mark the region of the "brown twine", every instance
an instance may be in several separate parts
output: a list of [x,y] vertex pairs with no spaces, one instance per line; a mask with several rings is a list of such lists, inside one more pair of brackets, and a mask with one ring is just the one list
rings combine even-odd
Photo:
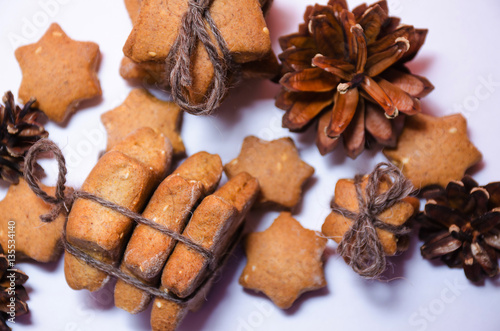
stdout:
[[[352,212],[338,205],[333,201],[331,206],[333,211],[353,220],[353,224],[343,237],[338,248],[338,252],[357,273],[366,278],[376,278],[382,274],[386,267],[386,259],[384,251],[376,230],[380,229],[388,231],[396,235],[408,234],[411,230],[403,225],[399,226],[390,225],[379,220],[377,216],[385,210],[389,208],[402,199],[408,196],[414,189],[410,181],[406,179],[399,169],[390,163],[379,163],[369,176],[365,192],[366,200],[363,196],[361,186],[363,175],[355,175],[355,184],[359,207],[359,213]],[[385,192],[378,194],[380,182],[386,176],[392,180],[392,186]]]
[[[107,200],[90,193],[79,190],[67,190],[65,186],[67,170],[65,164],[65,159],[59,147],[53,142],[44,138],[37,141],[29,150],[25,158],[25,179],[32,191],[45,202],[54,206],[52,210],[48,214],[39,216],[42,222],[51,222],[55,220],[64,208],[68,213],[74,201],[79,198],[90,200],[119,213],[136,222],[150,227],[202,254],[205,259],[204,266],[208,266],[209,270],[215,273],[221,266],[223,262],[218,263],[212,252],[189,238],[171,230],[164,226],[141,216],[141,215]],[[173,294],[162,291],[157,288],[147,285],[135,278],[123,272],[119,268],[95,259],[68,242],[66,238],[66,222],[65,224],[62,236],[62,244],[66,251],[85,262],[91,266],[110,275],[120,279],[152,295],[181,304],[188,302],[196,294],[197,290],[190,297],[184,298],[179,298]],[[40,188],[39,181],[34,174],[36,162],[41,153],[52,152],[58,164],[59,171],[57,180],[55,196],[50,196]]]
[[[182,19],[178,35],[166,59],[166,68],[165,72],[170,86],[173,99],[182,109],[189,113],[196,115],[209,115],[218,107],[228,90],[231,78],[229,74],[235,67],[230,53],[226,43],[210,14],[209,10],[213,0],[188,0],[188,8]],[[187,94],[186,88],[192,86],[191,67],[191,59],[196,49],[198,39],[202,43],[206,50],[213,67],[214,75],[208,94],[202,103],[194,104],[190,103]],[[209,28],[217,43],[213,42],[208,31]]]

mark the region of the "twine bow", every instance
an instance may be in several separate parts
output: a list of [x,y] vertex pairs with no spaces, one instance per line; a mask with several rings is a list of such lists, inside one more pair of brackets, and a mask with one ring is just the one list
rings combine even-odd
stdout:
[[[353,220],[353,224],[343,237],[338,248],[339,253],[355,272],[366,278],[375,278],[381,275],[386,267],[386,259],[384,251],[376,230],[380,229],[388,231],[396,235],[408,234],[411,230],[403,225],[396,226],[385,223],[378,219],[378,215],[409,195],[414,189],[410,181],[406,179],[399,169],[390,163],[380,163],[369,176],[365,192],[366,200],[363,194],[361,186],[363,175],[355,175],[355,185],[359,208],[360,212],[356,213],[339,206],[333,201],[331,206],[333,211]],[[392,181],[392,186],[386,191],[380,194],[378,192],[382,179],[389,177]]]
[[[171,91],[173,99],[182,109],[189,113],[196,115],[209,115],[219,106],[229,87],[230,81],[229,73],[234,65],[232,58],[226,43],[210,14],[209,10],[213,0],[188,0],[188,8],[182,19],[178,35],[166,59],[166,69],[167,79],[171,87]],[[202,103],[193,105],[189,100],[186,89],[192,86],[192,65],[191,60],[196,48],[198,40],[202,43],[206,50],[213,66],[214,76],[208,94]],[[215,39],[216,45],[212,40],[208,31],[209,30]]]
[[[46,203],[53,205],[51,212],[45,215],[40,216],[41,221],[46,222],[53,222],[64,209],[69,212],[74,201],[79,198],[90,200],[100,204],[105,207],[113,210],[131,219],[136,222],[150,227],[195,250],[205,257],[205,265],[215,274],[224,263],[224,259],[217,261],[212,252],[189,238],[175,232],[162,225],[141,216],[141,215],[107,200],[85,191],[69,189],[65,187],[67,170],[65,163],[65,159],[60,149],[55,143],[48,139],[43,138],[37,141],[29,150],[25,158],[25,179],[32,191]],[[122,280],[152,295],[181,304],[185,304],[194,297],[198,291],[194,291],[192,295],[186,298],[179,298],[170,293],[162,291],[157,288],[147,285],[135,278],[123,272],[119,268],[95,259],[78,248],[69,243],[66,239],[66,222],[62,234],[62,243],[65,250],[76,257],[97,269]],[[59,172],[56,187],[55,196],[50,196],[40,188],[39,181],[34,174],[36,167],[36,161],[41,153],[52,152],[58,164]]]

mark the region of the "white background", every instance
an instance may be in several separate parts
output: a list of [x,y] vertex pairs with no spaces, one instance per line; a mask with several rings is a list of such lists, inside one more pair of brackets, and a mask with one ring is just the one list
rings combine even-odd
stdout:
[[[335,245],[330,241],[325,269],[328,286],[322,290],[303,295],[289,310],[283,311],[272,306],[267,298],[244,290],[237,281],[246,261],[240,248],[232,259],[200,311],[188,315],[180,330],[367,330],[499,330],[500,279],[496,278],[479,285],[469,283],[461,270],[451,270],[438,263],[434,264],[420,258],[418,239],[414,236],[409,250],[399,257],[391,258],[392,268],[384,276],[387,281],[366,281],[354,273],[335,253]],[[500,180],[498,152],[500,85],[484,87],[484,79],[500,82],[498,34],[500,30],[500,4],[496,0],[474,1],[389,0],[391,14],[402,17],[402,22],[430,29],[426,44],[410,66],[415,73],[428,77],[437,89],[422,101],[423,112],[438,115],[447,115],[461,110],[468,119],[470,138],[485,156],[483,162],[474,169],[475,178],[480,184]],[[88,103],[62,127],[49,122],[46,126],[52,139],[58,143],[69,160],[68,185],[79,187],[95,163],[99,152],[105,148],[105,135],[100,122],[100,114],[121,104],[132,87],[118,75],[123,45],[132,27],[122,0],[63,0],[46,15],[41,3],[55,2],[50,0],[0,1],[0,91],[12,90],[16,96],[21,80],[21,72],[14,56],[16,45],[11,39],[23,38],[22,44],[37,42],[52,21],[59,23],[72,39],[96,41],[100,46],[102,58],[99,74],[103,93],[102,99]],[[202,150],[220,154],[225,163],[237,156],[243,138],[251,134],[268,139],[291,135],[297,144],[304,160],[315,167],[316,173],[306,187],[303,201],[294,215],[305,227],[319,230],[329,210],[328,206],[337,180],[368,172],[385,157],[378,150],[368,151],[354,161],[343,156],[342,148],[322,158],[314,145],[314,133],[291,134],[280,127],[282,111],[275,108],[273,99],[279,88],[270,82],[258,81],[244,83],[233,91],[214,117],[184,116],[182,135],[189,154]],[[94,294],[84,291],[73,291],[65,283],[62,259],[54,264],[22,263],[18,266],[31,276],[27,284],[31,314],[17,319],[15,330],[145,330],[150,329],[149,318],[150,310],[134,316],[113,306],[111,287]],[[278,36],[296,31],[309,0],[276,0],[267,19],[276,52]],[[279,213],[267,210],[252,212],[248,219],[249,227],[263,231]],[[43,181],[47,184],[54,184],[54,163],[43,162],[48,177]],[[6,185],[0,188],[0,199],[5,195]],[[351,8],[361,2],[349,1]]]

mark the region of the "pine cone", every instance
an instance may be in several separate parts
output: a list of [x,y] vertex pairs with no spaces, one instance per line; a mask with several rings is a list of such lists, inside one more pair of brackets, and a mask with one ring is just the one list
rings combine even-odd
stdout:
[[422,256],[427,259],[439,258],[450,267],[463,267],[467,278],[475,282],[482,280],[486,276],[492,277],[498,274],[498,256],[500,248],[500,182],[492,183],[480,188],[470,176],[465,176],[462,181],[449,183],[445,189],[440,188],[424,193],[424,197],[428,199],[424,213],[420,214],[418,219],[421,224],[419,237],[426,242],[421,248]]
[[284,75],[280,81],[282,89],[276,100],[276,106],[287,111],[283,118],[283,126],[293,131],[301,131],[316,118],[319,118],[316,143],[322,155],[331,152],[337,145],[342,134],[347,155],[355,159],[364,149],[368,142],[367,136],[385,146],[393,146],[396,142],[396,135],[394,125],[389,119],[395,118],[400,112],[410,115],[420,112],[420,98],[432,91],[433,86],[426,78],[414,75],[403,65],[413,58],[425,41],[427,30],[400,24],[399,18],[389,16],[387,2],[380,1],[370,6],[362,4],[349,13],[345,0],[330,0],[326,6],[318,5],[308,7],[304,16],[305,23],[299,25],[299,32],[280,38],[280,45],[284,52],[279,55],[283,65]]
[[10,91],[4,94],[3,101],[4,105],[0,105],[0,178],[10,183],[17,184],[19,176],[23,176],[23,166],[24,158],[29,148],[39,139],[48,136],[48,132],[45,131],[43,126],[37,121],[38,117],[43,113],[32,106],[35,101],[34,98],[25,104],[23,109],[15,104],[13,95]]
[[[26,303],[28,296],[25,289],[22,285],[27,281],[28,277],[26,274],[19,270],[15,269],[10,270],[9,262],[3,251],[1,244],[0,247],[0,331],[12,330],[6,324],[7,320],[13,317],[10,313],[14,308],[15,316],[20,316],[26,314],[28,311],[28,307]],[[13,307],[11,307],[11,296],[15,298]],[[12,282],[14,282],[15,286],[11,287]]]

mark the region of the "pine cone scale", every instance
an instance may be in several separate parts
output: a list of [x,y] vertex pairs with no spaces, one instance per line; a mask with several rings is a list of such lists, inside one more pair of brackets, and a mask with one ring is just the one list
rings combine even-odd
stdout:
[[333,76],[328,74],[324,71],[320,69],[316,68],[309,68],[298,72],[290,73],[286,74],[281,78],[280,83],[281,84],[290,91],[303,92],[326,92],[331,91],[337,87],[339,79]]
[[377,3],[374,6],[364,12],[364,13],[359,20],[359,23],[363,29],[365,34],[367,43],[370,43],[375,41],[380,32],[382,27],[386,22],[388,18],[388,13],[381,8]]
[[313,99],[304,99],[295,101],[292,108],[286,112],[283,118],[283,126],[293,131],[299,131],[301,130],[310,123],[312,119],[316,117],[323,109],[332,104],[332,101],[328,95],[326,99],[319,98]]
[[449,232],[443,232],[426,242],[426,244],[421,247],[421,252],[423,257],[427,259],[433,259],[449,253],[453,252],[458,249],[462,246],[462,242],[459,240],[454,238]]
[[415,98],[420,98],[424,97],[432,91],[435,87],[425,78],[420,76],[407,74],[403,72],[392,69],[388,69],[381,74],[381,77],[385,79],[389,82],[403,91],[407,93],[411,96]]
[[350,89],[345,93],[336,93],[335,100],[330,122],[328,129],[327,134],[330,138],[334,138],[340,136],[345,130],[350,123],[356,111],[358,105],[359,95],[357,88],[352,88],[354,89]]

